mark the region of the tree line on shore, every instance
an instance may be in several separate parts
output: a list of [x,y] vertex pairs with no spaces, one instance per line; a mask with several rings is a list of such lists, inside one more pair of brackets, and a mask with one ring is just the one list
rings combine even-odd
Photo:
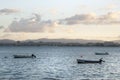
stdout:
[[69,42],[70,43],[56,42],[45,42],[41,41],[37,42],[31,41],[26,42],[20,41],[15,41],[11,43],[6,43],[8,42],[4,43],[0,43],[0,46],[94,46],[107,47],[119,47],[120,45],[119,43],[111,42],[98,42],[94,43],[90,42],[86,43],[81,43],[75,42],[77,43],[73,42],[75,43]]

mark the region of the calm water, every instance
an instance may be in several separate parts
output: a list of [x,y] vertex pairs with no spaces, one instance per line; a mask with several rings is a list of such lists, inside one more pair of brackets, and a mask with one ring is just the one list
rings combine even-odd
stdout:
[[[0,47],[0,80],[120,80],[120,47],[58,47],[43,46],[39,47]],[[86,59],[97,60],[102,57],[106,62],[102,64],[77,64],[76,59],[81,58],[80,56],[84,56],[82,58]],[[34,59],[14,59],[13,56],[15,54],[34,54],[38,57]],[[109,55],[100,55],[98,56],[93,54],[96,52],[108,52],[111,54]],[[3,58],[6,56],[8,58]]]

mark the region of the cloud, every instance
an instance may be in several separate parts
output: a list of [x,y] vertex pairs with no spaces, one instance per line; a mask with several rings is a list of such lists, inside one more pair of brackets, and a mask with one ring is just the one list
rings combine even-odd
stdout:
[[69,25],[78,24],[120,24],[120,12],[109,12],[109,13],[102,15],[96,15],[95,13],[83,14],[76,15],[63,19],[60,20],[60,24],[65,24]]
[[5,26],[0,26],[0,29],[3,29],[4,27]]
[[100,16],[99,17],[97,20],[98,23],[101,24],[120,24],[120,12],[110,12],[104,15]]
[[56,29],[57,23],[56,21],[46,20],[48,21],[43,21],[41,20],[41,16],[37,14],[34,14],[34,17],[33,17],[26,19],[23,18],[18,21],[13,21],[8,27],[5,31],[10,32],[54,32],[55,30],[54,31],[55,27]]
[[21,12],[19,10],[15,9],[9,9],[5,8],[0,10],[0,14],[2,14],[6,15],[16,13]]
[[[57,26],[65,25],[69,25],[82,24],[86,25],[87,24],[99,24],[99,25],[103,24],[101,25],[106,24],[120,24],[120,12],[109,12],[109,13],[102,15],[97,15],[94,13],[82,14],[78,14],[67,18],[54,21],[50,20],[45,20],[47,21],[42,20],[40,15],[38,14],[32,14],[35,15],[29,18],[22,18],[19,20],[12,21],[12,23],[7,27],[9,28],[5,29],[5,32],[47,32],[51,33],[59,31],[58,32],[63,28]],[[68,30],[69,33],[73,32],[73,30]]]
[[76,24],[85,23],[93,21],[96,19],[96,15],[92,14],[81,14],[79,15],[75,15],[71,17],[67,18],[66,17],[63,21],[67,24],[71,24],[69,25]]

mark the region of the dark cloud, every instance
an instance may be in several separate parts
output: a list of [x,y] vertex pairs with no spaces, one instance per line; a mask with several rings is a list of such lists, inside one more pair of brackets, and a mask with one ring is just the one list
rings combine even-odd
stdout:
[[18,20],[20,21],[13,21],[8,27],[5,31],[14,32],[53,32],[55,27],[57,23],[53,21],[50,20],[44,21],[41,20],[41,16],[37,14],[33,14],[36,16],[27,19],[23,19],[25,18]]
[[23,18],[17,21],[18,20],[12,21],[12,22],[5,31],[10,32],[55,32],[56,26],[60,25],[64,25],[64,24],[68,25],[81,24],[101,24],[99,25],[104,24],[120,24],[120,12],[109,12],[109,13],[102,15],[97,15],[93,13],[87,14],[81,14],[72,16],[64,19],[58,20],[58,22],[49,20],[45,21],[41,20],[41,16],[37,14],[34,14],[34,16],[30,18],[25,19]]
[[5,8],[0,10],[0,14],[5,14],[6,15],[16,13],[21,12],[19,10],[15,9],[9,9]]
[[120,24],[120,12],[109,12],[109,13],[102,15],[98,15],[91,13],[93,14],[89,13],[91,14],[81,14],[72,16],[61,20],[60,21],[61,24],[73,25],[74,24]]
[[0,29],[3,29],[4,27],[5,26],[0,26]]
[[38,14],[34,14],[36,19],[36,21],[39,21],[37,22],[41,21],[41,16]]

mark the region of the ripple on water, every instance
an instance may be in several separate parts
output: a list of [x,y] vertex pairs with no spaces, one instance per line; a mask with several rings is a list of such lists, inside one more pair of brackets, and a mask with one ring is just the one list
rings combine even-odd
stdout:
[[45,77],[47,78],[41,78],[44,80],[61,80],[56,78],[51,78]]

